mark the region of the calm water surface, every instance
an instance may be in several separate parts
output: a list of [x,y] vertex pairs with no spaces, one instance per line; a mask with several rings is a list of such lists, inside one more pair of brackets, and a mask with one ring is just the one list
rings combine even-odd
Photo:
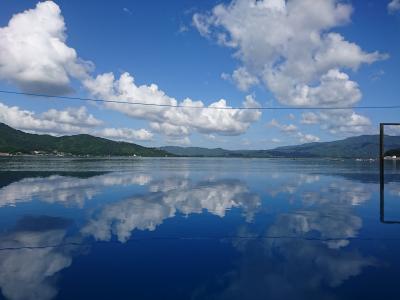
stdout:
[[93,159],[2,158],[0,164],[0,299],[310,299],[400,299],[400,225],[396,224],[400,219],[400,167],[393,162],[386,162],[384,201],[380,199],[378,165],[374,162],[312,160],[226,159]]

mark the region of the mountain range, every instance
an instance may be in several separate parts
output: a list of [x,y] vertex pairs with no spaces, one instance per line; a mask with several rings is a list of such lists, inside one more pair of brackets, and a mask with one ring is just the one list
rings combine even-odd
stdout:
[[[300,145],[280,147],[269,150],[227,150],[220,148],[211,149],[195,147],[175,147],[169,146],[160,148],[160,149],[179,156],[216,157],[269,157],[284,157],[305,158],[309,157],[322,158],[375,158],[379,156],[379,135],[361,135],[340,140],[328,142],[320,142],[308,143]],[[385,149],[388,150],[387,155],[395,155],[398,151],[400,154],[400,136],[390,136],[386,135],[384,141]]]
[[[375,158],[379,155],[379,135],[364,135],[346,138],[346,139],[328,142],[320,142],[308,143],[300,145],[280,147],[269,150],[228,150],[220,148],[208,149],[210,148],[169,146],[158,148],[154,148],[144,147],[133,143],[112,141],[107,139],[84,134],[56,137],[49,135],[43,135],[27,133],[13,128],[0,122],[0,152],[14,154],[19,153],[24,154],[43,153],[48,154],[61,153],[75,155],[112,156],[143,156],[160,157],[173,156],[196,157],[228,157],[263,158],[281,157],[302,158]],[[400,155],[400,136],[385,136],[385,149],[388,150],[386,155]],[[266,148],[270,146],[266,144]]]

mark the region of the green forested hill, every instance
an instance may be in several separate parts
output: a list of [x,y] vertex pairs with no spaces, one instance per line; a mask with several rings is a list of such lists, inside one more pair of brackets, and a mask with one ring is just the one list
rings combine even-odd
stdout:
[[392,149],[385,152],[385,156],[395,156],[400,157],[400,148],[398,149]]
[[[274,151],[281,153],[284,156],[308,155],[311,157],[330,157],[353,158],[375,158],[379,156],[379,135],[364,135],[360,136],[351,137],[341,140],[329,142],[310,143],[297,146],[275,148]],[[400,136],[385,136],[384,142],[385,150],[400,148]]]
[[[225,157],[293,157],[300,158],[304,157],[335,158],[376,158],[379,154],[379,135],[363,135],[330,142],[309,143],[300,145],[281,147],[269,150],[227,150],[219,148],[213,149],[190,147],[163,147],[162,149],[171,153],[182,156],[194,156]],[[396,136],[385,136],[385,150],[396,149],[400,149],[400,137]]]
[[28,154],[34,151],[41,151],[49,153],[54,152],[58,152],[69,153],[75,155],[97,155],[102,156],[106,155],[119,156],[127,156],[131,155],[146,156],[171,156],[171,154],[159,149],[144,147],[136,144],[124,142],[117,142],[106,139],[83,134],[79,135],[56,137],[48,135],[29,134],[12,128],[0,122],[0,152],[15,153],[21,153]]
[[166,147],[161,147],[160,149],[179,156],[196,157],[226,157],[231,156],[232,151],[227,150],[220,148],[215,148],[209,149],[211,148],[193,147],[189,147],[169,146],[164,146]]

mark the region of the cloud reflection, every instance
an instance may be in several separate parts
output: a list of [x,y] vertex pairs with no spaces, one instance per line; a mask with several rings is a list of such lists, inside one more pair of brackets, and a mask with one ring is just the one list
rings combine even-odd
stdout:
[[[233,246],[242,254],[234,269],[219,277],[219,288],[207,286],[200,287],[193,298],[200,299],[206,295],[210,299],[336,299],[333,288],[338,287],[351,278],[360,274],[366,267],[376,267],[380,264],[375,258],[366,256],[361,253],[353,247],[349,247],[352,238],[356,237],[362,226],[362,219],[353,213],[354,207],[370,199],[372,192],[367,185],[346,180],[335,178],[319,190],[314,187],[299,191],[297,195],[303,206],[287,213],[278,214],[272,224],[268,225],[262,233],[255,233],[246,226],[242,226],[238,232],[238,236],[249,236],[255,239],[238,239],[233,241]],[[286,192],[286,188],[278,187],[282,192]],[[265,236],[270,238],[256,238]]]
[[72,240],[66,236],[66,230],[70,223],[67,219],[45,216],[37,217],[25,217],[21,219],[13,230],[5,234],[0,236],[0,249],[9,248],[9,250],[0,250],[0,287],[3,294],[7,299],[18,300],[45,300],[54,298],[57,294],[56,281],[56,275],[62,270],[70,266],[72,262],[72,254],[78,250],[79,246],[45,247],[49,245],[59,245]]
[[151,179],[150,175],[127,173],[122,172],[120,173],[112,173],[86,178],[80,178],[67,176],[53,175],[46,177],[38,177],[26,178],[8,185],[0,189],[0,207],[5,206],[16,205],[20,203],[32,201],[35,198],[48,203],[62,203],[68,206],[75,205],[79,207],[83,207],[85,201],[91,199],[105,188],[115,186],[138,185],[146,185]]
[[246,220],[250,223],[261,204],[260,198],[256,194],[249,192],[247,187],[243,182],[236,180],[227,180],[205,181],[197,183],[193,183],[190,179],[184,179],[174,178],[151,182],[149,189],[152,192],[146,195],[133,197],[128,199],[107,205],[95,216],[90,221],[82,230],[84,234],[93,236],[98,240],[110,240],[114,233],[120,242],[126,242],[130,237],[133,230],[148,230],[152,231],[166,219],[174,217],[179,213],[186,215],[203,212],[204,210],[212,214],[223,218],[228,210],[236,207],[240,207]]
[[292,195],[296,193],[298,189],[304,185],[308,184],[312,184],[317,182],[321,179],[319,175],[307,174],[290,174],[289,178],[287,174],[276,173],[271,176],[273,180],[269,184],[267,189],[269,194],[274,197],[281,193],[286,193]]
[[[354,209],[371,199],[373,192],[370,185],[337,177],[327,177],[318,175],[298,174],[270,176],[265,188],[268,200],[279,194],[289,194],[294,202],[284,207],[284,211],[270,217],[259,214],[262,204],[262,198],[252,191],[244,181],[233,179],[221,179],[195,180],[189,175],[154,179],[150,176],[128,172],[124,173],[110,173],[87,178],[78,178],[56,175],[43,178],[26,178],[0,189],[0,206],[10,205],[37,199],[51,203],[82,206],[86,200],[103,191],[106,187],[130,185],[146,185],[147,193],[122,199],[117,198],[89,211],[80,231],[84,238],[91,237],[101,241],[110,241],[114,236],[121,242],[127,242],[135,230],[154,231],[166,220],[181,215],[199,214],[204,212],[222,218],[232,209],[239,208],[246,222],[255,222],[251,226],[246,223],[238,228],[238,236],[250,237],[230,240],[233,247],[240,255],[233,268],[212,281],[212,287],[205,285],[195,292],[192,298],[228,299],[334,299],[333,288],[338,287],[351,278],[361,274],[365,268],[378,266],[379,262],[375,258],[364,255],[356,246],[351,247],[352,240],[358,236],[363,224],[362,218],[355,213]],[[72,247],[63,247],[26,249],[0,251],[0,286],[3,293],[8,299],[52,299],[57,295],[56,275],[71,265],[73,255],[78,249]],[[71,239],[66,233],[67,223],[56,218],[45,217],[36,219],[23,219],[12,231],[0,236],[0,248],[18,248],[24,245],[58,245]],[[275,201],[277,208],[282,206]]]

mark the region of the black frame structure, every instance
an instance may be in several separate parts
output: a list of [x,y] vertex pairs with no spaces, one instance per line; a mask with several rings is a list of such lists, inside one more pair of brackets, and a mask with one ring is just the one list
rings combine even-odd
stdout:
[[384,191],[385,187],[384,176],[384,129],[385,126],[400,126],[400,123],[380,123],[380,153],[379,157],[380,163],[380,221],[381,223],[390,224],[400,224],[400,221],[396,221],[386,220],[385,217],[385,208]]

